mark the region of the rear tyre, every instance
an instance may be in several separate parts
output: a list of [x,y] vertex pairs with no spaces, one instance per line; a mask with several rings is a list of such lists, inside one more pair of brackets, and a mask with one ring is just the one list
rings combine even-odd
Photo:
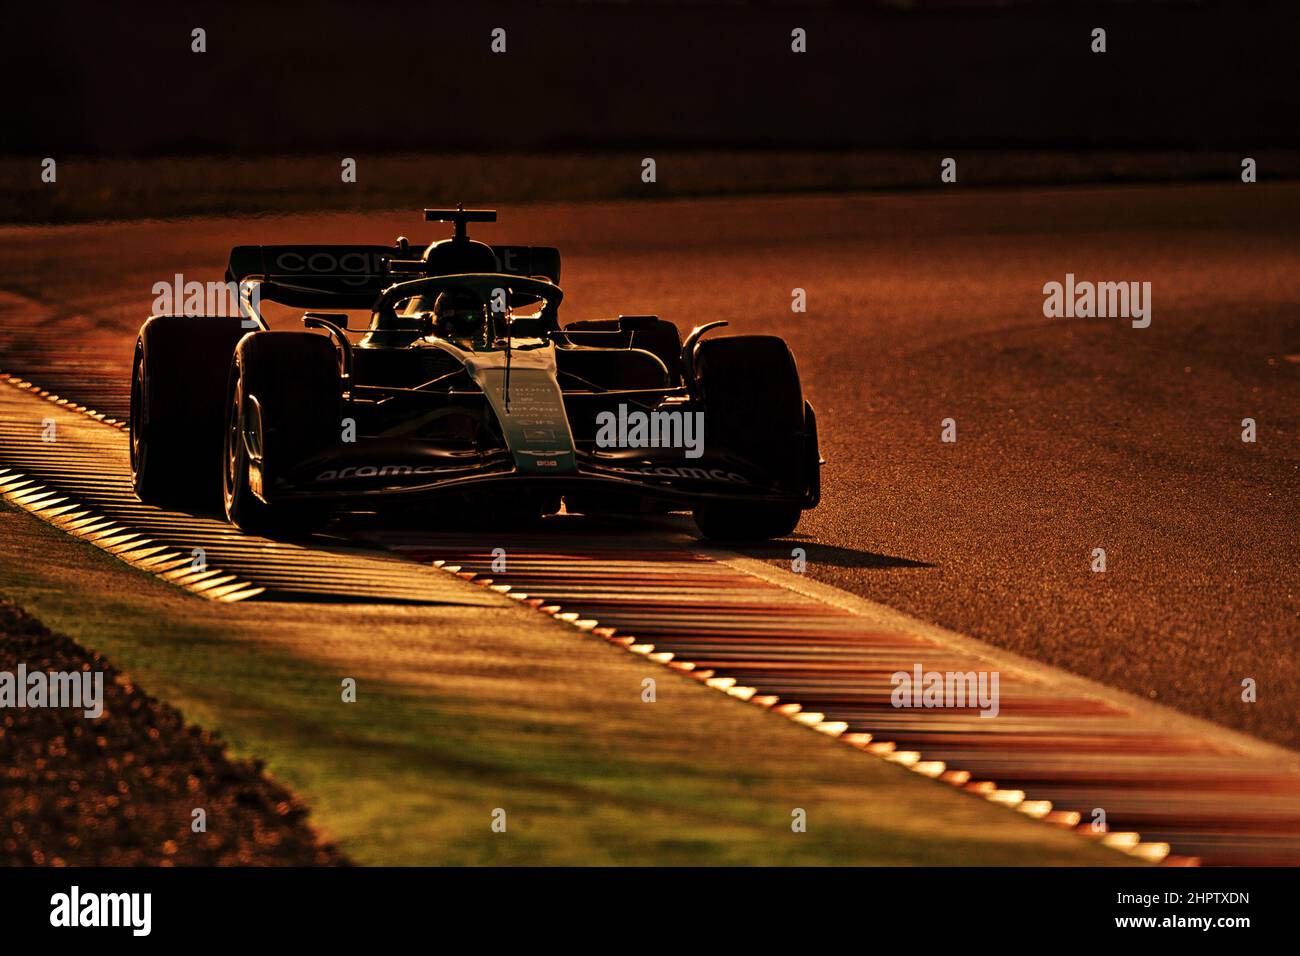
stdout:
[[223,497],[227,518],[245,531],[275,537],[304,535],[319,529],[329,520],[329,506],[316,501],[275,501],[275,485],[297,464],[335,443],[341,431],[341,382],[333,343],[323,336],[297,332],[260,332],[246,337],[237,347],[229,376],[223,455]]
[[[804,493],[807,487],[805,437],[805,405],[795,360],[783,340],[774,336],[736,336],[702,341],[695,351],[694,366],[704,406],[707,442],[724,448],[758,467],[781,489],[795,496]],[[715,540],[752,541],[786,536],[793,532],[802,513],[799,504],[728,502],[701,502],[692,513],[702,537]]]
[[148,504],[219,508],[221,499],[220,469],[227,375],[234,347],[247,332],[239,317],[202,317],[153,316],[143,324],[136,342],[132,368],[129,431],[133,487],[138,497]]

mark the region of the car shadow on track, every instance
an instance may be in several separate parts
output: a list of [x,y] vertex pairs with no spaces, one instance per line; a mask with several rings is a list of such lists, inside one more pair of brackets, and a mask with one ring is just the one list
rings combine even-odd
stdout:
[[[564,546],[607,550],[613,558],[621,551],[631,552],[664,547],[702,554],[716,554],[720,549],[758,560],[790,561],[792,549],[802,548],[807,562],[825,566],[868,569],[935,568],[935,563],[887,554],[818,543],[798,535],[787,539],[758,543],[708,541],[700,539],[690,518],[682,515],[603,515],[559,514],[525,525],[484,521],[482,517],[397,523],[407,541],[424,537],[430,545],[463,544],[467,538],[494,542],[506,534],[518,545],[545,547]],[[334,526],[345,536],[369,541],[382,540],[395,524],[381,519],[350,516]]]
[[697,543],[690,518],[668,515],[602,515],[560,514],[525,521],[508,514],[480,513],[475,515],[459,514],[386,516],[353,514],[336,516],[328,531],[343,538],[382,539],[396,531],[406,538],[426,538],[431,542],[480,538],[486,542],[508,537],[542,546],[556,544],[585,545],[608,543],[612,551],[622,547],[682,547]]
[[880,569],[915,568],[934,568],[938,566],[934,563],[874,552],[822,544],[794,537],[786,540],[734,546],[729,549],[744,556],[760,560],[780,559],[790,561],[792,548],[801,548],[805,553],[804,557],[809,564],[849,568]]

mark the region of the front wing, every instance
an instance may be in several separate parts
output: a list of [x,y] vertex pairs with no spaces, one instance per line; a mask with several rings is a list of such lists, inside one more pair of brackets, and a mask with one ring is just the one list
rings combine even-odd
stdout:
[[[684,458],[679,450],[642,449],[601,452],[575,451],[575,466],[562,474],[548,475],[542,469],[521,469],[516,457],[504,448],[480,452],[450,451],[419,443],[363,439],[312,458],[269,484],[268,497],[275,501],[314,499],[367,510],[393,505],[484,494],[510,496],[515,494],[610,495],[643,499],[647,503],[688,508],[698,502],[727,500],[815,507],[820,489],[815,470],[799,487],[781,486],[751,463],[723,452],[695,460]],[[804,459],[814,470],[818,463],[814,434]]]

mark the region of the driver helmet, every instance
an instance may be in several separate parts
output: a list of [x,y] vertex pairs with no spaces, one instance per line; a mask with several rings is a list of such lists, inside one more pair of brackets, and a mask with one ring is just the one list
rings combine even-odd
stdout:
[[444,336],[466,337],[473,335],[483,327],[484,319],[482,304],[474,293],[464,290],[447,290],[438,294],[434,302],[433,310],[437,329]]

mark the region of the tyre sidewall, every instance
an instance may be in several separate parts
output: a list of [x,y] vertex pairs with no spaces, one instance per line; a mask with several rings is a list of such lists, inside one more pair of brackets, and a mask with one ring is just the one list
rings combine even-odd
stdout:
[[[224,443],[225,497],[227,517],[241,527],[261,533],[306,530],[322,521],[328,510],[315,502],[275,501],[275,486],[301,462],[338,441],[341,427],[341,382],[333,343],[322,335],[295,332],[257,332],[244,337],[235,351],[227,390],[227,423]],[[254,495],[250,483],[250,462],[244,439],[250,397],[255,398],[261,415],[262,491],[265,501]]]

